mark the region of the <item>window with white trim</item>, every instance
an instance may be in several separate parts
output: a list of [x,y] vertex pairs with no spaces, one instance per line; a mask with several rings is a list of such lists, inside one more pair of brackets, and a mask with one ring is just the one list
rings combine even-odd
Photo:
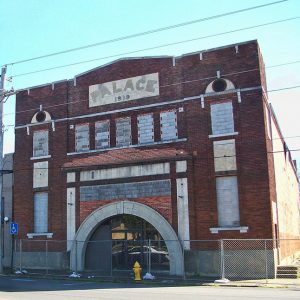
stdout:
[[116,146],[119,147],[127,146],[131,145],[132,141],[131,128],[131,118],[129,117],[127,118],[117,119],[116,122]]
[[34,233],[47,233],[48,231],[48,194],[49,193],[45,192],[34,193]]
[[140,115],[137,117],[138,127],[138,143],[141,144],[153,143],[154,141],[154,129],[153,114],[142,114],[144,115]]
[[240,225],[239,205],[239,201],[237,180],[237,176],[228,176],[226,177],[217,177],[216,180],[217,199],[218,217],[218,222],[220,227],[235,227]]
[[231,140],[214,141],[213,146],[214,154],[214,158],[215,172],[236,170],[237,169],[236,164],[236,159],[235,140],[233,139],[229,139]]
[[88,151],[90,147],[89,142],[89,124],[79,124],[81,125],[76,125],[75,130],[75,148],[76,152],[79,152]]
[[176,112],[174,109],[173,111],[169,111],[161,112],[160,115],[161,136],[161,140],[164,141],[174,140],[178,138],[177,123],[177,117]]
[[110,144],[110,124],[109,120],[105,120],[107,121],[100,121],[95,123],[95,148],[98,149],[102,149],[109,148]]
[[33,157],[38,157],[47,156],[49,152],[48,151],[48,139],[49,139],[48,135],[48,130],[42,130],[38,131],[34,131],[33,134]]
[[211,104],[211,118],[212,134],[214,135],[218,135],[234,133],[234,126],[233,111],[232,102],[227,102],[223,103]]

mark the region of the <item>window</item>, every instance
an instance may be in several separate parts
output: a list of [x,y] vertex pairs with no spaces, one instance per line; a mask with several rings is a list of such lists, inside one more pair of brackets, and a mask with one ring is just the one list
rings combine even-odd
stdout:
[[95,148],[97,149],[101,149],[108,148],[110,145],[110,123],[107,119],[106,121],[102,121],[98,122],[95,123]]
[[47,187],[48,185],[48,162],[46,161],[42,161],[44,162],[40,162],[34,163],[33,176],[33,188]]
[[121,119],[117,119],[116,122],[116,146],[118,147],[127,146],[131,145],[131,118],[125,118]]
[[35,193],[34,196],[34,233],[44,233],[48,232],[48,193],[42,192],[44,193]]
[[214,135],[218,135],[234,133],[234,129],[233,112],[232,104],[231,102],[228,102],[224,103],[220,103],[211,105],[211,114],[212,134]]
[[154,130],[153,115],[151,114],[147,114],[143,115],[139,115],[138,118],[138,143],[141,144],[153,143],[154,141]]
[[216,79],[212,84],[212,89],[216,92],[221,92],[226,90],[227,86],[227,84],[225,80],[220,78],[218,79]]
[[75,134],[75,146],[76,152],[88,151],[89,149],[89,124],[83,124],[79,125],[76,125]]
[[161,140],[164,141],[173,140],[178,138],[177,125],[177,120],[176,111],[167,111],[165,112],[161,112],[160,116],[161,130]]
[[215,172],[236,170],[236,156],[235,145],[235,141],[236,140],[232,139],[230,140],[214,141],[213,145],[214,149],[214,158]]
[[48,154],[48,130],[42,130],[40,131],[34,131],[33,136],[33,157],[47,156]]
[[218,177],[216,180],[217,198],[218,218],[218,222],[220,227],[234,227],[239,226],[240,222],[239,215],[239,200],[238,196],[237,177],[235,176],[229,176],[227,177]]

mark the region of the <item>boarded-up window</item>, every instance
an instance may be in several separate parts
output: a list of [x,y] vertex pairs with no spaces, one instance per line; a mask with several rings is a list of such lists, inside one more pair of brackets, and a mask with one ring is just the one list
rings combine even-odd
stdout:
[[96,122],[95,125],[95,145],[96,149],[100,149],[107,148],[110,146],[110,123],[107,119],[107,121]]
[[118,147],[127,146],[131,145],[131,118],[124,118],[120,119],[117,119],[116,122],[116,146]]
[[48,186],[48,162],[46,161],[42,161],[44,162],[40,162],[34,163],[33,178],[33,188],[46,187]]
[[173,140],[178,138],[177,125],[177,120],[176,111],[167,111],[165,112],[161,112],[160,116],[161,132],[161,140],[164,141]]
[[224,171],[236,170],[236,156],[235,145],[235,141],[233,138],[232,140],[214,141],[214,158],[215,172]]
[[138,116],[138,143],[141,144],[153,143],[154,141],[154,130],[153,115],[151,114],[144,114],[146,115],[142,115]]
[[33,136],[33,157],[47,156],[48,154],[48,131],[46,130],[43,130],[39,131],[34,131]]
[[127,199],[132,199],[149,197],[164,196],[171,196],[171,185],[170,180],[158,180],[156,181],[136,182],[132,183],[128,183],[108,184],[104,185],[82,186],[80,188],[80,201],[108,200]]
[[44,233],[48,232],[48,193],[42,192],[44,193],[35,193],[34,196],[34,233]]
[[79,125],[76,125],[75,134],[75,146],[76,152],[87,151],[89,150],[89,124],[83,124]]
[[218,177],[216,180],[217,197],[218,217],[218,222],[220,227],[232,227],[240,225],[239,208],[238,188],[237,185],[237,176],[230,176],[228,177]]
[[228,102],[224,103],[220,103],[211,105],[211,114],[212,134],[214,135],[229,134],[234,132],[233,110],[231,102]]

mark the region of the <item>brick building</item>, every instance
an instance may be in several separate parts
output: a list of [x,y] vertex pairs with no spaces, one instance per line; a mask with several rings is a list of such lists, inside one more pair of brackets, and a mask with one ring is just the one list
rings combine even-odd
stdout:
[[[263,60],[256,40],[174,57],[146,57],[121,59],[76,76],[73,80],[64,80],[18,91],[16,102],[16,150],[14,158],[15,183],[14,188],[14,220],[19,223],[19,238],[31,240],[69,240],[64,249],[54,249],[52,261],[60,265],[65,251],[69,253],[72,267],[78,269],[105,268],[104,263],[110,266],[114,249],[120,240],[128,242],[140,239],[164,240],[168,252],[170,273],[180,275],[183,270],[182,248],[193,251],[190,240],[214,240],[226,238],[251,239],[299,238],[299,217],[298,184],[295,167],[285,144],[272,109],[268,104]],[[88,241],[112,240],[112,242],[96,246]],[[281,253],[281,260],[292,253]],[[101,253],[103,260],[97,260],[97,253]],[[72,240],[77,240],[75,252]]]

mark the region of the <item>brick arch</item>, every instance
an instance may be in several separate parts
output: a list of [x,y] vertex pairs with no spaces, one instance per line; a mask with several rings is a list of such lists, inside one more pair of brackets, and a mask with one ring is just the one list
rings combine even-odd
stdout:
[[153,209],[143,204],[130,201],[122,201],[120,202],[112,203],[99,208],[89,215],[83,222],[77,232],[75,238],[76,244],[71,249],[71,270],[83,271],[84,269],[85,254],[87,243],[95,229],[106,219],[122,214],[127,214],[137,216],[142,218],[148,222],[156,228],[164,240],[168,249],[170,261],[170,275],[182,275],[184,271],[184,266],[182,248],[177,235],[166,219]]

